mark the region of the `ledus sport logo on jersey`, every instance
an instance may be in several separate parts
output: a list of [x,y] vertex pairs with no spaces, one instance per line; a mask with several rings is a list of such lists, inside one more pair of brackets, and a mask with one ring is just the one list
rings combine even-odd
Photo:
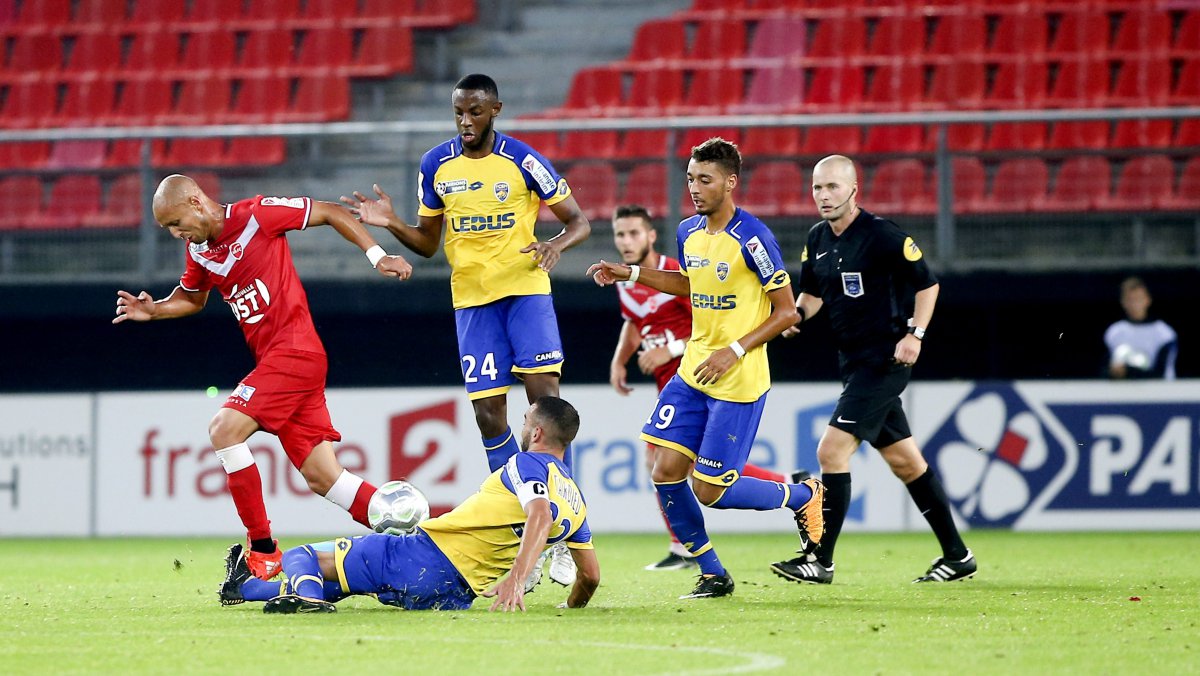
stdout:
[[1082,390],[1072,398],[1048,389],[1030,388],[1028,393],[1013,385],[977,386],[931,438],[925,449],[941,474],[948,497],[964,518],[974,525],[998,526],[1067,527],[1076,517],[1109,513],[1135,519],[1137,510],[1200,510],[1200,489],[1195,471],[1200,402],[1174,401],[1094,401]]

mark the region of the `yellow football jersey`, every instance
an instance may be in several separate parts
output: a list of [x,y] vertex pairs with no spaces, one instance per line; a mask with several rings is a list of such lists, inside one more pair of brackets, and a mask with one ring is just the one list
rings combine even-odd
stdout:
[[693,374],[696,367],[717,350],[725,348],[761,324],[770,315],[771,305],[767,292],[791,285],[778,244],[768,227],[752,215],[738,208],[728,226],[717,234],[706,233],[707,217],[697,215],[681,222],[677,231],[677,242],[682,272],[687,275],[690,283],[692,311],[692,333],[678,370],[679,376],[689,385],[716,399],[734,402],[753,402],[770,388],[770,372],[765,344],[752,349],[715,384],[699,385]]
[[445,250],[451,269],[452,300],[455,309],[479,306],[510,296],[550,294],[549,276],[521,249],[535,241],[534,228],[541,202],[554,205],[572,195],[567,182],[556,173],[549,161],[523,142],[497,132],[491,154],[483,158],[473,159],[463,156],[459,137],[438,145],[423,156],[420,169],[418,195],[420,216],[444,215]]
[[477,492],[449,513],[423,522],[419,527],[426,532],[477,594],[481,594],[512,568],[526,521],[524,505],[534,499],[549,499],[552,523],[546,546],[565,540],[569,548],[592,549],[591,536],[586,520],[587,511],[582,494],[567,471],[555,457],[542,453],[523,452],[516,454],[501,468],[488,477]]

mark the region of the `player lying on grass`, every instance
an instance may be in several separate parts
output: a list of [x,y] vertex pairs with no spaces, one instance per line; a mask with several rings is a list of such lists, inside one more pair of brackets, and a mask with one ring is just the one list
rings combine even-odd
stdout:
[[565,606],[580,609],[589,602],[599,583],[599,567],[591,541],[583,497],[563,463],[564,450],[579,429],[579,415],[569,403],[554,396],[542,396],[526,411],[519,452],[484,481],[479,491],[445,515],[421,523],[414,533],[397,536],[374,534],[301,546],[283,553],[284,582],[265,582],[250,575],[240,543],[230,547],[226,562],[226,578],[218,593],[223,606],[265,600],[264,613],[335,612],[333,602],[353,594],[375,594],[380,602],[411,610],[428,609],[459,610],[469,608],[476,596],[495,597],[491,610],[524,610],[525,581],[545,548],[565,541],[579,572]]

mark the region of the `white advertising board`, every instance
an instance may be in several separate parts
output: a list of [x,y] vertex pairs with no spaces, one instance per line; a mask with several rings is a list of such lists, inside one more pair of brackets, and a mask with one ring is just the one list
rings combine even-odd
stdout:
[[93,420],[91,395],[0,395],[0,536],[17,535],[39,536],[58,535],[87,535],[91,531],[92,501]]

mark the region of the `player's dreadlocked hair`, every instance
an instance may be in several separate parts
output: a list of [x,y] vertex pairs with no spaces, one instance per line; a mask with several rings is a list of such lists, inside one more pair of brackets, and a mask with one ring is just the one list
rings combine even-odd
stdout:
[[475,73],[467,75],[460,79],[456,84],[454,90],[481,91],[493,98],[499,99],[497,83],[488,75]]
[[691,158],[698,162],[713,162],[717,164],[729,175],[739,175],[741,167],[741,156],[736,145],[720,137],[713,137],[694,147],[691,153]]

